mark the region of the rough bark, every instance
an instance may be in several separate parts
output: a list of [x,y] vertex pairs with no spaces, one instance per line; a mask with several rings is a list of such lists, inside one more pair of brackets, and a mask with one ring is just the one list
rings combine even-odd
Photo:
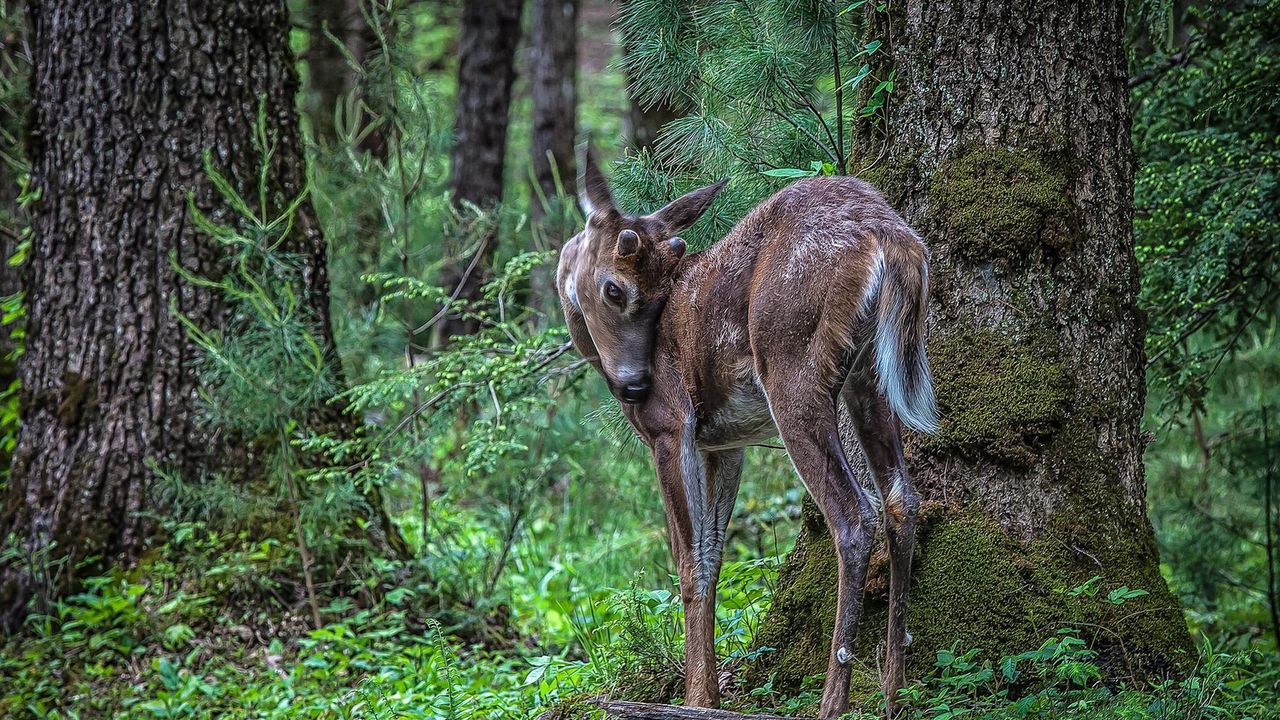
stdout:
[[[981,647],[990,656],[1027,649],[1064,627],[1075,627],[1098,648],[1111,679],[1142,679],[1184,669],[1192,650],[1181,610],[1160,575],[1158,555],[1144,503],[1142,411],[1145,399],[1142,319],[1135,305],[1138,280],[1132,237],[1133,171],[1120,4],[1095,0],[1014,5],[987,0],[910,1],[870,15],[870,37],[885,40],[885,66],[897,68],[897,86],[881,124],[862,127],[852,166],[875,181],[925,238],[932,250],[931,354],[942,416],[940,434],[908,439],[909,463],[925,502],[908,625],[916,641],[908,650],[911,676],[929,672],[937,649]],[[760,644],[776,648],[758,669],[762,677],[776,671],[778,686],[793,686],[825,665],[834,594],[835,563],[822,519],[810,507],[798,545],[785,564]],[[860,663],[876,668],[876,645],[884,642],[883,557],[868,583],[868,616],[859,635]],[[1151,593],[1118,607],[1105,601],[1106,592],[1123,585]],[[1099,597],[1071,596],[1063,591],[1101,575]],[[871,671],[862,692],[875,690]]]
[[[294,100],[298,88],[288,44],[289,16],[284,2],[178,0],[161,5],[143,1],[50,0],[31,4],[29,15],[33,49],[32,104],[29,144],[33,181],[43,194],[33,213],[34,238],[27,273],[26,351],[21,364],[21,427],[8,494],[0,516],[0,537],[12,537],[23,556],[0,568],[0,623],[12,629],[22,618],[28,597],[47,598],[74,587],[77,579],[109,562],[135,560],[149,535],[146,491],[157,466],[193,479],[213,470],[254,473],[250,452],[231,452],[201,427],[193,362],[199,355],[169,305],[205,329],[222,327],[226,307],[216,291],[183,283],[171,267],[171,257],[195,275],[218,276],[221,250],[192,224],[186,209],[187,194],[216,221],[235,222],[202,168],[202,152],[244,192],[255,188],[260,155],[251,142],[261,103],[276,144],[270,174],[276,203],[296,195],[306,183]],[[286,248],[306,259],[305,284],[323,341],[330,343],[324,243],[305,204]]]
[[[531,140],[534,192],[530,207],[532,219],[536,224],[545,249],[558,251],[565,238],[574,231],[571,207],[576,201],[576,170],[575,153],[577,86],[577,48],[579,0],[534,0],[532,7],[531,60],[532,136]],[[532,278],[534,303],[553,301],[555,293],[551,283],[551,267],[539,268]]]
[[[455,202],[464,205],[469,203],[485,210],[495,209],[502,199],[505,155],[513,81],[515,77],[514,56],[519,39],[522,2],[518,0],[467,0],[463,13],[459,41],[459,62],[449,189]],[[489,278],[497,237],[490,235],[472,255],[445,268],[441,284],[448,289],[462,287],[458,297],[467,304],[480,300],[482,287]],[[474,333],[478,326],[475,321],[451,315],[441,323],[441,336],[446,340],[454,335]]]

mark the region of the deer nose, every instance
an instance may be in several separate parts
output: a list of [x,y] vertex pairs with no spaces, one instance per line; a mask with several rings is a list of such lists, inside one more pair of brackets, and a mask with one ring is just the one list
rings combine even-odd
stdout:
[[637,404],[646,400],[649,394],[651,387],[649,380],[640,380],[627,383],[621,390],[621,399],[625,402],[631,404]]

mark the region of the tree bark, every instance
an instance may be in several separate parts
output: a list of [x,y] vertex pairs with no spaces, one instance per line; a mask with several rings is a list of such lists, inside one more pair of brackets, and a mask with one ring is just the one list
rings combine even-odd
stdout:
[[[459,63],[449,186],[454,202],[460,205],[471,204],[484,210],[494,210],[502,200],[506,144],[513,84],[515,76],[514,57],[520,34],[521,0],[467,0],[463,13],[459,44]],[[461,288],[458,298],[468,304],[479,301],[482,287],[489,278],[496,242],[496,230],[490,232],[472,256],[446,267],[441,278],[445,289]],[[439,330],[443,341],[458,334],[471,334],[479,328],[476,321],[455,315],[443,319]]]
[[[178,0],[161,5],[141,0],[49,0],[31,4],[29,15],[34,50],[29,148],[33,182],[43,194],[33,211],[34,238],[27,273],[26,351],[21,364],[21,428],[7,498],[0,514],[0,536],[13,540],[23,556],[0,567],[0,625],[16,628],[32,595],[45,600],[75,587],[77,579],[111,562],[136,560],[149,534],[147,488],[157,466],[193,479],[214,471],[257,473],[250,451],[229,452],[228,441],[211,440],[200,420],[194,362],[200,355],[169,305],[205,329],[223,327],[225,304],[217,291],[184,283],[171,266],[171,256],[193,275],[219,276],[222,251],[190,221],[187,195],[215,221],[237,221],[214,190],[201,164],[204,150],[246,198],[255,198],[260,154],[251,141],[261,105],[275,144],[269,174],[275,211],[306,186],[295,100],[298,85],[288,44],[289,18],[285,2]],[[306,203],[284,249],[305,259],[305,291],[323,342],[333,346],[329,322],[325,246]]]
[[[534,193],[530,207],[531,217],[544,244],[543,249],[558,251],[567,235],[573,231],[572,203],[576,202],[576,162],[575,153],[577,86],[577,48],[579,0],[534,0],[531,42],[532,136],[531,140]],[[537,269],[531,279],[534,303],[555,301],[555,292],[551,282],[550,266]]]
[[[928,674],[938,649],[980,647],[990,658],[1030,648],[1068,626],[1093,642],[1111,679],[1154,678],[1187,667],[1192,651],[1181,609],[1160,575],[1158,554],[1144,504],[1142,412],[1145,403],[1143,321],[1135,306],[1138,278],[1132,238],[1133,166],[1123,44],[1123,5],[1096,0],[1011,4],[985,0],[910,1],[869,13],[869,39],[884,40],[882,75],[898,70],[886,117],[861,128],[853,167],[880,186],[932,247],[931,354],[942,418],[938,436],[908,438],[908,461],[923,497],[919,551],[908,619],[910,675]],[[826,664],[836,575],[831,545],[820,516],[810,507],[796,548],[787,560],[759,643],[774,648],[757,670],[762,678],[775,671],[777,687],[793,687]],[[868,585],[867,613],[858,639],[861,662],[876,668],[876,646],[883,643],[887,565],[879,552]],[[1151,593],[1115,606],[1105,597],[1123,585]],[[1066,592],[1094,578],[1095,595]],[[874,677],[854,692],[874,692]]]

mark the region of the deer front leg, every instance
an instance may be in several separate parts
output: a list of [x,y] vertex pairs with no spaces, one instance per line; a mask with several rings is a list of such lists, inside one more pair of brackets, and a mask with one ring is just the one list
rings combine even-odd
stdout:
[[872,540],[876,529],[876,516],[869,498],[850,470],[839,439],[832,395],[823,392],[787,397],[787,391],[801,387],[799,383],[787,384],[766,385],[770,404],[783,442],[800,477],[822,512],[832,536],[838,559],[838,591],[830,655],[819,712],[820,718],[833,718],[847,712],[854,644],[862,610],[863,593]]
[[890,562],[890,576],[887,641],[883,683],[887,715],[891,719],[899,714],[898,691],[905,686],[905,646],[910,642],[906,627],[908,594],[910,582],[919,500],[907,469],[897,421],[884,398],[876,391],[874,381],[866,377],[850,378],[842,393],[868,464],[868,468],[884,502],[884,515]]
[[685,640],[685,705],[700,707],[717,707],[719,703],[719,685],[714,645],[715,633],[715,596],[726,529],[736,497],[742,461],[742,450],[702,453],[695,445],[691,423],[686,423],[678,433],[655,444],[654,455],[666,511],[671,548],[677,569],[684,612]]

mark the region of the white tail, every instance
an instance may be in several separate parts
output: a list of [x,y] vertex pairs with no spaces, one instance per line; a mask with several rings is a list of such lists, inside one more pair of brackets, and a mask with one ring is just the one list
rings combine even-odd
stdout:
[[928,297],[928,269],[926,259],[919,254],[921,246],[916,238],[899,238],[891,231],[881,236],[885,254],[883,271],[879,273],[878,304],[875,338],[875,362],[878,378],[878,389],[904,424],[920,432],[934,434],[939,430],[938,418],[932,378],[925,347],[925,325]]

